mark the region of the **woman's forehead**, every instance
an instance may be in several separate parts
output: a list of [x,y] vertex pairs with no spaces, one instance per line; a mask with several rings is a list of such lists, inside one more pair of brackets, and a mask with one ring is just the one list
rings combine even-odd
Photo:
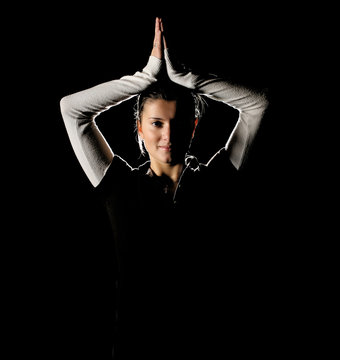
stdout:
[[184,114],[191,115],[193,108],[193,104],[187,101],[176,100],[154,99],[147,99],[144,105],[143,109],[143,113],[148,115],[153,114],[154,117],[158,114],[164,114],[165,118],[166,117],[174,118],[176,114],[179,115],[179,113]]
[[170,100],[156,99],[149,99],[144,103],[143,115],[148,117],[150,116],[157,117],[172,118],[175,116],[177,108],[177,102],[174,100],[168,101]]

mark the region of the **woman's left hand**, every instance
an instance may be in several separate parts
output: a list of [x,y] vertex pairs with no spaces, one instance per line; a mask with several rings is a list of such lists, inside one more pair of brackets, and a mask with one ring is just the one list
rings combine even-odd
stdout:
[[160,59],[164,58],[163,57],[163,26],[161,18],[156,17],[155,26],[155,32],[152,51],[150,56],[154,56]]

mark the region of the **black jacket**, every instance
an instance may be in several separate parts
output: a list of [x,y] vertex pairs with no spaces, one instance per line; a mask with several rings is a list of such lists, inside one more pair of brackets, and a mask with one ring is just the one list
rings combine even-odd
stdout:
[[112,227],[116,247],[118,288],[117,319],[117,330],[115,340],[116,359],[128,359],[137,358],[159,359],[180,353],[192,357],[195,349],[196,356],[213,352],[221,356],[221,336],[231,339],[234,335],[238,340],[243,336],[236,335],[235,328],[239,328],[247,313],[244,294],[249,292],[258,257],[251,251],[249,234],[245,231],[247,227],[245,205],[246,197],[241,176],[230,162],[223,148],[208,165],[199,164],[195,157],[187,157],[185,168],[174,196],[166,192],[166,183],[151,171],[149,162],[133,170],[124,160],[116,155],[97,191],[107,210]]

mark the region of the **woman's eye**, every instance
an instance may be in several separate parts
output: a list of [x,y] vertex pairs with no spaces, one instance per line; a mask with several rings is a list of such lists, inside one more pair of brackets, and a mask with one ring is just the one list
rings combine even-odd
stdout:
[[161,127],[162,125],[163,124],[159,121],[156,121],[152,122],[152,125],[156,127]]

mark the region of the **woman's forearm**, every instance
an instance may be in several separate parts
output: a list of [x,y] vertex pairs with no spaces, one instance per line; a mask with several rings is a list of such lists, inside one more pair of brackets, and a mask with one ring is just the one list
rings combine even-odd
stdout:
[[60,102],[60,106],[61,112],[68,135],[75,153],[84,171],[93,185],[97,186],[105,174],[113,158],[113,152],[95,123],[95,118],[102,112],[107,110],[111,107],[116,105],[133,97],[146,88],[152,83],[156,81],[156,77],[160,70],[162,61],[154,56],[150,56],[147,64],[143,70],[132,75],[125,76],[119,79],[113,80],[70,95],[63,97]]

